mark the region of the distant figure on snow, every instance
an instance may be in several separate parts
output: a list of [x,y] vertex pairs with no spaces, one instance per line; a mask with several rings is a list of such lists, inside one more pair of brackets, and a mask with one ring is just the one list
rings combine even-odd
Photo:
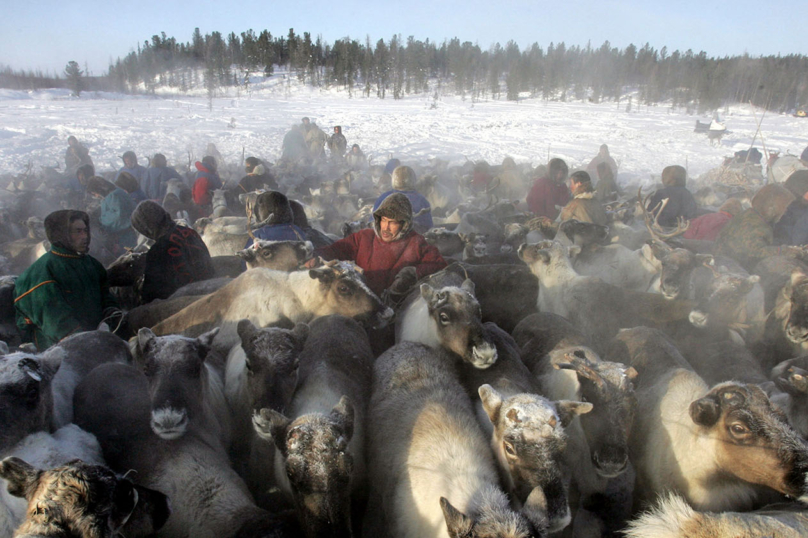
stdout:
[[587,171],[595,182],[603,178],[599,174],[598,169],[598,165],[602,163],[606,163],[611,171],[613,179],[617,177],[618,169],[616,162],[610,155],[608,146],[606,144],[602,144],[599,149],[599,152],[597,156],[593,158],[587,166]]
[[335,126],[333,134],[328,138],[328,145],[332,160],[333,159],[342,160],[345,154],[347,147],[347,141],[344,135],[343,136],[341,126]]
[[84,165],[89,165],[93,166],[93,162],[86,147],[80,143],[75,136],[68,136],[68,147],[65,154],[66,173],[68,177],[74,177],[78,168]]

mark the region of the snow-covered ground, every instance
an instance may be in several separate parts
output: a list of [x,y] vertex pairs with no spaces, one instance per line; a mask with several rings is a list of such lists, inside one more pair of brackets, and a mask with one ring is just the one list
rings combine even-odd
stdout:
[[[357,91],[351,98],[345,90],[321,90],[303,86],[279,73],[261,84],[251,84],[251,91],[229,89],[231,95],[210,100],[203,96],[169,95],[164,90],[159,98],[105,93],[84,93],[77,100],[66,90],[27,92],[0,90],[0,174],[21,173],[30,160],[35,166],[62,165],[67,136],[74,135],[87,146],[100,172],[121,166],[120,154],[133,149],[145,166],[147,154],[164,153],[171,164],[187,164],[189,151],[193,159],[202,159],[206,145],[212,141],[227,162],[238,165],[243,153],[273,161],[279,157],[282,138],[289,126],[308,115],[329,134],[334,125],[341,125],[349,144],[356,143],[379,164],[392,155],[407,163],[424,163],[435,156],[455,163],[483,158],[494,165],[510,154],[517,162],[546,163],[548,156],[564,158],[572,168],[586,165],[602,143],[607,143],[620,168],[620,182],[648,182],[668,164],[685,164],[693,178],[721,164],[722,158],[749,147],[757,127],[752,106],[732,106],[722,118],[731,132],[716,146],[711,145],[705,135],[692,132],[696,119],[710,120],[671,110],[670,106],[638,107],[635,97],[631,113],[626,113],[626,99],[619,103],[560,102],[526,99],[517,103],[503,100],[473,101],[456,96],[443,96],[432,109],[433,97],[424,95],[397,100],[361,97]],[[766,114],[761,125],[767,148],[799,155],[808,143],[808,120],[785,115]]]

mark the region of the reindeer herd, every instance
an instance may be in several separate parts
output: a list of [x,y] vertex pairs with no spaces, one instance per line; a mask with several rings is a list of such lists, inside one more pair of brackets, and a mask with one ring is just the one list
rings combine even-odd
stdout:
[[[432,163],[419,186],[434,205],[437,227],[425,234],[451,265],[423,279],[399,302],[383,301],[365,285],[361,268],[350,262],[327,262],[305,270],[314,248],[309,241],[260,241],[243,250],[253,228],[248,195],[246,216],[223,216],[225,209],[195,224],[215,258],[216,278],[187,285],[165,300],[139,305],[136,283],[146,261],[137,249],[109,265],[109,279],[127,310],[128,343],[104,329],[74,335],[40,354],[0,343],[0,536],[221,538],[366,536],[481,538],[574,537],[792,537],[808,535],[808,355],[808,266],[794,257],[768,257],[751,274],[732,259],[713,255],[709,243],[681,241],[686,221],[671,230],[660,227],[641,192],[610,204],[610,226],[573,221],[550,227],[497,196],[524,197],[529,177],[512,167],[488,187],[473,193],[463,178],[472,170]],[[301,201],[313,227],[328,234],[353,232],[367,194],[347,177]],[[0,279],[0,335],[13,334],[13,277]],[[719,202],[729,194],[718,189],[711,194]]]

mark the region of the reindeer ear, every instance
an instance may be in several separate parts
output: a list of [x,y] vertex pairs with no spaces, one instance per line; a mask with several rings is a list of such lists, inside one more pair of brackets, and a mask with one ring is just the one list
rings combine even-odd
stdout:
[[253,426],[255,431],[258,436],[267,441],[273,442],[280,452],[286,457],[288,453],[286,441],[286,433],[291,421],[281,413],[269,408],[263,408],[253,415]]
[[582,249],[579,245],[572,245],[568,247],[567,248],[567,253],[568,257],[572,259],[576,257],[580,253]]
[[549,526],[549,518],[547,512],[547,499],[541,486],[536,486],[531,492],[525,502],[520,512],[530,521],[540,536],[544,536]]
[[256,256],[256,250],[252,248],[247,248],[236,252],[235,254],[243,260],[247,262],[250,262],[254,260]]
[[433,301],[435,295],[435,291],[432,287],[427,284],[421,284],[420,289],[421,296],[425,299],[428,305]]
[[8,457],[0,462],[0,478],[5,479],[8,483],[7,487],[10,494],[19,497],[25,498],[27,493],[31,491],[37,483],[40,471],[21,459],[14,457]]
[[461,285],[461,289],[466,292],[474,296],[475,292],[475,286],[474,282],[470,279],[466,278],[464,281]]
[[445,497],[441,497],[440,502],[450,538],[464,538],[471,535],[472,529],[474,524],[473,520],[453,507],[449,501]]
[[298,344],[301,348],[304,345],[310,333],[310,330],[308,325],[304,323],[297,323],[293,329],[292,334],[298,342]]
[[4,341],[0,341],[0,355],[7,355],[9,352],[8,344]]
[[576,416],[591,412],[594,405],[588,402],[583,402],[564,400],[560,400],[555,403],[556,409],[561,420],[562,426],[566,428]]
[[156,338],[156,336],[150,328],[144,327],[138,331],[137,338],[137,346],[138,350],[141,355],[145,354],[147,349],[149,345],[153,343]]
[[496,425],[499,419],[499,415],[503,401],[502,396],[494,388],[487,384],[485,384],[479,387],[478,392],[483,408],[487,414],[492,424]]
[[257,329],[249,319],[241,319],[237,325],[237,333],[240,339],[241,339],[242,347],[246,346],[247,342],[254,336],[257,331]]
[[310,278],[316,279],[325,284],[331,283],[334,279],[334,270],[329,266],[309,270],[309,274]]
[[702,426],[711,427],[717,422],[720,417],[720,406],[715,396],[708,396],[692,402],[689,407],[689,414],[694,423]]
[[347,396],[343,395],[338,403],[332,409],[329,415],[329,419],[341,428],[346,439],[347,442],[352,438],[354,426],[354,408],[350,400]]
[[695,257],[696,265],[714,265],[714,258],[712,255],[704,254],[697,254]]
[[64,348],[58,347],[54,347],[43,353],[39,358],[39,364],[43,377],[43,381],[50,381],[55,376],[61,365],[68,356],[68,352]]
[[220,329],[219,327],[215,327],[215,328],[199,336],[197,340],[206,350],[206,355],[212,344]]

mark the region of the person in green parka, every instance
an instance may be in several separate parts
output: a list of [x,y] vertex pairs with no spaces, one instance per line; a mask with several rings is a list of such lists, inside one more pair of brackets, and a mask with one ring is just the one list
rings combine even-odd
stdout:
[[21,332],[23,342],[32,342],[41,352],[73,333],[97,329],[99,324],[106,320],[113,329],[118,325],[122,315],[109,291],[106,271],[99,261],[88,255],[90,240],[89,216],[84,211],[70,210],[61,210],[49,214],[44,222],[47,237],[51,244],[51,250],[43,255],[18,277],[15,287],[15,305],[17,325]]

